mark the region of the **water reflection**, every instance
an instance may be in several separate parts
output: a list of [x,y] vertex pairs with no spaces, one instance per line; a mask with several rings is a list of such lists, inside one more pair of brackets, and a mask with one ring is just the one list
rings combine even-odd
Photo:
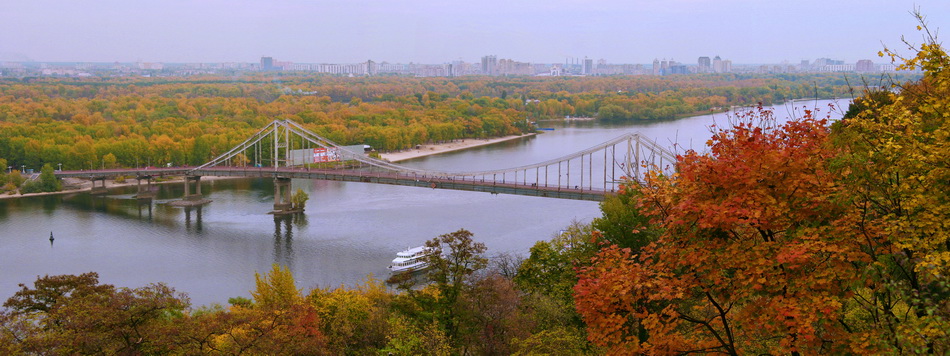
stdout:
[[[254,287],[254,272],[266,273],[274,262],[289,267],[301,288],[354,286],[369,275],[384,276],[395,252],[419,245],[436,236],[465,228],[475,233],[475,238],[489,247],[489,254],[505,252],[524,255],[536,241],[549,238],[573,220],[588,221],[599,214],[597,203],[360,183],[294,180],[292,190],[302,189],[312,197],[306,213],[287,216],[272,216],[265,214],[273,208],[273,179],[260,178],[201,182],[203,195],[214,202],[204,206],[187,208],[168,206],[167,202],[183,197],[183,184],[158,184],[158,194],[150,203],[135,200],[136,186],[111,189],[109,196],[95,197],[85,194],[6,199],[0,200],[0,301],[14,294],[18,283],[32,283],[37,276],[98,271],[101,281],[123,287],[140,287],[150,283],[165,282],[180,291],[188,293],[195,305],[224,302],[231,296],[246,296]],[[586,124],[582,127],[560,127],[555,131],[529,139],[407,162],[413,166],[457,170],[473,170],[535,163],[585,149],[634,129]],[[672,136],[683,142],[685,132],[701,131],[705,143],[707,121],[700,118],[636,128],[665,143]],[[55,234],[55,248],[46,247],[51,229]]]
[[294,265],[293,236],[293,223],[294,217],[299,214],[292,214],[288,215],[274,215],[274,247],[273,251],[274,263],[286,266],[293,272]]
[[[194,207],[184,207],[185,221],[185,227],[187,231],[193,231],[197,233],[202,233],[202,213],[203,207],[199,205]],[[195,216],[195,221],[192,225],[192,215],[193,211]]]
[[149,200],[139,200],[137,206],[138,216],[140,220],[143,220],[143,209],[147,215],[144,217],[144,221],[152,222],[153,218],[153,207],[152,202],[149,198]]

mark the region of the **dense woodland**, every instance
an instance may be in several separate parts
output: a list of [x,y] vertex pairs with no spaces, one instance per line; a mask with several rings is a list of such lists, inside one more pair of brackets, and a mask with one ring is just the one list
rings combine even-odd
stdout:
[[[428,257],[432,268],[423,276],[368,282],[356,288],[298,290],[289,271],[278,266],[258,276],[251,298],[235,296],[226,305],[190,306],[187,297],[162,284],[127,289],[99,283],[96,273],[42,277],[7,300],[0,315],[0,354],[247,354],[408,355],[691,354],[950,354],[950,119],[950,57],[923,25],[924,42],[907,59],[888,49],[883,52],[907,69],[923,68],[924,77],[892,86],[869,86],[841,121],[833,123],[811,114],[777,126],[770,111],[756,109],[733,119],[734,126],[717,128],[709,142],[709,153],[688,151],[678,157],[675,175],[649,174],[646,184],[630,183],[601,204],[603,216],[588,224],[574,223],[565,234],[537,243],[526,257],[489,255],[477,237],[464,229],[438,236],[426,244],[442,252]],[[767,83],[782,80],[714,77],[693,78],[473,79],[362,79],[367,85],[350,87],[343,78],[283,79],[287,90],[322,91],[317,95],[279,95],[273,84],[227,83],[67,83],[56,82],[4,83],[2,152],[19,165],[27,153],[16,151],[22,139],[39,149],[34,163],[50,163],[47,152],[67,161],[79,145],[89,161],[113,152],[117,164],[129,164],[138,154],[165,160],[205,157],[275,117],[295,118],[342,142],[366,141],[366,130],[407,130],[418,124],[422,140],[455,139],[435,134],[431,127],[457,127],[458,138],[492,126],[492,135],[519,132],[518,121],[564,115],[595,115],[613,104],[636,116],[628,101],[661,102],[667,97],[690,106],[683,113],[738,103],[739,97],[713,94],[761,91],[775,100],[778,92]],[[130,154],[117,149],[128,140],[169,142],[162,152],[129,144]],[[541,100],[546,110],[532,111],[523,98]],[[195,147],[200,139],[206,146],[197,157]],[[743,100],[766,101],[752,94]]]
[[793,98],[850,96],[845,75],[799,75],[759,76],[727,74],[719,75],[559,78],[518,77],[514,78],[471,77],[447,78],[366,77],[356,78],[286,74],[274,77],[248,75],[238,78],[94,78],[72,79],[31,78],[0,80],[0,156],[14,169],[24,167],[35,170],[48,163],[69,170],[122,166],[199,165],[235,146],[274,119],[290,119],[339,144],[367,144],[380,151],[402,150],[420,144],[467,138],[496,137],[532,131],[534,121],[579,116],[617,121],[667,119],[740,105],[777,102]]

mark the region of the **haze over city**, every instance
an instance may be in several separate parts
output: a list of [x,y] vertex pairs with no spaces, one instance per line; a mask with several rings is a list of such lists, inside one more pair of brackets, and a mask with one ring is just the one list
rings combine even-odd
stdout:
[[10,2],[0,12],[0,61],[167,62],[257,62],[263,55],[296,62],[325,63],[351,63],[372,60],[393,62],[442,63],[454,60],[476,61],[487,54],[537,63],[563,62],[567,58],[604,58],[613,63],[649,63],[659,57],[694,63],[697,57],[721,55],[738,63],[779,63],[826,57],[852,62],[863,59],[888,62],[875,54],[886,45],[903,50],[901,34],[913,42],[921,42],[910,13],[917,5],[934,30],[950,22],[950,3],[943,1],[846,0],[842,1],[658,0],[609,1],[554,0],[517,2],[493,0],[472,2],[363,0],[339,2],[294,0],[286,1],[191,1],[133,2],[114,0],[83,2],[40,0]]

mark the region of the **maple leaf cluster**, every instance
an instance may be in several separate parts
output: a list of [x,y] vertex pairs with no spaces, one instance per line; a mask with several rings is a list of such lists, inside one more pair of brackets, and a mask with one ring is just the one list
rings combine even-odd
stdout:
[[589,267],[581,268],[575,291],[576,308],[587,324],[589,340],[614,354],[646,353],[655,354],[711,353],[740,354],[896,353],[915,352],[945,354],[950,348],[950,186],[950,58],[924,25],[926,44],[912,47],[918,55],[904,60],[904,68],[920,68],[925,74],[919,81],[882,89],[869,89],[842,120],[833,124],[807,109],[796,119],[776,126],[772,112],[758,108],[737,116],[730,127],[714,129],[707,154],[689,151],[678,157],[675,175],[648,174],[645,184],[631,183],[627,188],[637,192],[636,214],[648,216],[658,236],[640,251],[611,244],[600,251]]

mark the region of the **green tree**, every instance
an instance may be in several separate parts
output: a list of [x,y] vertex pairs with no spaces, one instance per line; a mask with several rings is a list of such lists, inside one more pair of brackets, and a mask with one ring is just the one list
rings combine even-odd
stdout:
[[578,282],[575,269],[590,264],[590,258],[594,256],[599,248],[599,244],[594,242],[595,234],[590,225],[574,222],[561,232],[548,241],[540,241],[530,248],[530,255],[520,266],[514,279],[519,288],[526,292],[547,296],[566,306],[570,306],[573,302],[573,286]]
[[190,164],[194,166],[199,166],[212,158],[211,155],[212,150],[210,145],[208,141],[203,136],[195,137],[193,144],[192,151],[190,155]]
[[469,230],[461,229],[457,231],[442,235],[426,242],[425,247],[431,252],[424,257],[430,267],[426,272],[426,279],[431,282],[438,295],[434,305],[435,315],[444,327],[449,338],[454,340],[458,335],[460,321],[458,303],[468,280],[475,272],[486,267],[489,260],[483,255],[486,250],[485,244],[472,240],[473,235]]
[[306,203],[309,199],[309,195],[303,190],[298,188],[298,190],[292,195],[291,200],[292,205],[293,209],[302,211],[305,209]]
[[618,194],[609,195],[600,204],[601,216],[596,218],[592,222],[593,228],[600,232],[604,240],[622,247],[631,248],[636,254],[648,244],[656,239],[659,233],[655,225],[651,224],[648,217],[641,213],[636,204],[640,195],[638,190],[622,188]]
[[39,177],[42,191],[47,192],[53,192],[62,190],[62,186],[60,181],[55,177],[54,170],[51,164],[47,163],[42,168],[41,173]]
[[603,106],[598,110],[597,115],[599,119],[611,121],[618,121],[627,119],[629,115],[629,112],[623,108],[617,105],[611,104]]

